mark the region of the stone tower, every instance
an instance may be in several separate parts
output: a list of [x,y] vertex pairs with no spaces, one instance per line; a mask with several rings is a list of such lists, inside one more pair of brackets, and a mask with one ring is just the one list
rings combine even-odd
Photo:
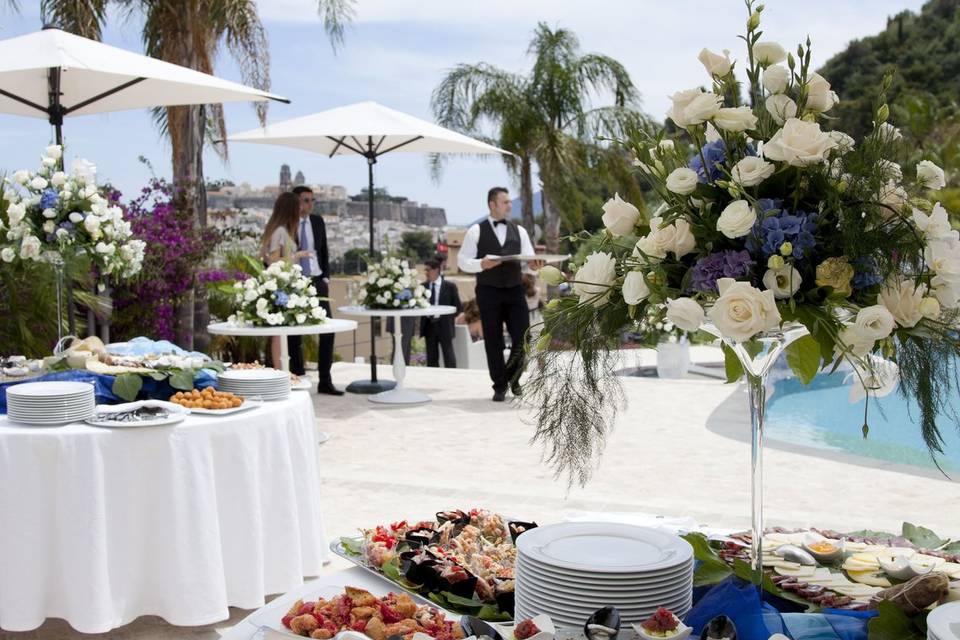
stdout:
[[292,187],[291,178],[291,174],[289,165],[283,163],[280,170],[280,177],[279,188],[281,192],[289,191]]
[[304,175],[302,171],[298,171],[295,177],[293,186],[299,186],[305,184],[305,179]]

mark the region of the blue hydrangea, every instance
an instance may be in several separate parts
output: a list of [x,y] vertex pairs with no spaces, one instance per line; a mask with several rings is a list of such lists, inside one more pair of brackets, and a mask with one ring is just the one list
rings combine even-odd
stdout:
[[[714,181],[724,177],[722,167],[726,159],[726,149],[724,141],[721,138],[704,145],[701,149],[701,153],[695,153],[689,161],[688,167],[697,173],[699,182],[703,183],[707,182],[707,176],[704,172],[703,165],[705,159],[709,172],[709,180]],[[752,145],[747,145],[746,151],[746,155],[751,156],[756,156],[756,151]]]
[[864,257],[853,261],[853,265],[855,269],[855,275],[852,281],[852,287],[857,290],[864,289],[880,284],[883,280],[882,276],[878,272],[875,260],[871,257]]
[[412,298],[412,292],[409,288],[405,288],[396,294],[396,298],[402,301],[406,301]]
[[53,208],[57,205],[59,198],[58,192],[52,188],[48,188],[43,191],[41,195],[40,204],[41,209]]
[[285,308],[289,300],[289,295],[281,291],[275,291],[273,295],[274,300],[279,307]]
[[694,292],[713,293],[718,293],[717,279],[725,277],[733,278],[739,280],[748,280],[755,263],[747,251],[726,250],[708,255],[697,261],[692,270],[690,290]]
[[746,245],[749,251],[755,255],[760,254],[765,258],[778,253],[785,242],[792,243],[792,255],[798,262],[810,257],[816,246],[815,232],[817,214],[798,211],[792,213],[782,207],[782,200],[762,199],[757,202],[761,213],[754,227],[753,233],[747,238]]

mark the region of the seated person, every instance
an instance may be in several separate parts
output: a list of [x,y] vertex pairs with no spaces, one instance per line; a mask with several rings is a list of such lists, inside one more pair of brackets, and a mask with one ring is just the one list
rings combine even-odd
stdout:
[[463,310],[455,319],[455,324],[467,325],[473,342],[483,339],[483,332],[480,319],[479,308],[475,299],[472,299],[463,304]]

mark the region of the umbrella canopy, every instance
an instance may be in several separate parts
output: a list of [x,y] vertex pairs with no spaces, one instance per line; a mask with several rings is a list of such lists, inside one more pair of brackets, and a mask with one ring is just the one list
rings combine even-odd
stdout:
[[230,102],[275,100],[289,103],[286,98],[146,56],[131,52],[52,28],[0,41],[0,112],[31,117],[45,118],[59,128],[64,117],[149,107]]
[[505,154],[503,150],[429,122],[386,107],[370,100],[324,111],[314,114],[269,125],[265,127],[227,136],[230,142],[246,142],[285,146],[328,155],[350,155],[377,156],[394,151],[430,153]]

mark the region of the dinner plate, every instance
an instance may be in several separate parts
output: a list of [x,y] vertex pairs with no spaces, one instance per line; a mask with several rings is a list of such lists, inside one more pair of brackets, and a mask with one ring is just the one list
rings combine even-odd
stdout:
[[[525,619],[541,613],[549,615],[558,624],[580,628],[591,614],[599,608],[607,605],[590,606],[579,608],[557,607],[548,603],[529,601],[522,597],[517,597],[515,608],[515,619]],[[632,609],[618,608],[624,622],[641,622],[648,619],[660,606],[651,606],[646,608]],[[681,618],[692,608],[692,595],[689,599],[662,605]]]
[[[162,426],[176,424],[183,421],[190,412],[190,409],[174,403],[157,400],[147,400],[101,407],[92,417],[84,421],[87,425],[111,428],[120,428]],[[167,411],[169,415],[165,417],[151,420],[129,421],[118,421],[110,419],[111,414],[121,413],[138,409],[143,407],[158,407]]]
[[564,583],[568,582],[586,585],[601,585],[605,587],[620,588],[632,588],[638,585],[651,585],[665,583],[690,573],[694,562],[689,561],[667,571],[644,574],[590,574],[586,572],[575,572],[537,564],[532,562],[527,558],[518,555],[516,565],[541,577]]
[[260,369],[248,369],[228,370],[218,374],[218,379],[244,384],[253,382],[258,383],[289,380],[289,375],[287,372],[275,369],[265,368]]
[[682,599],[692,593],[692,583],[688,585],[679,585],[672,589],[645,594],[622,594],[614,596],[583,591],[577,592],[556,592],[527,581],[516,589],[532,599],[560,604],[573,606],[585,602],[603,602],[600,606],[611,605],[622,607],[638,607],[650,605],[657,605]]
[[[529,597],[525,594],[519,593],[514,597],[518,607],[531,611],[541,609],[540,613],[558,614],[567,617],[581,617],[581,622],[598,609],[608,604],[601,600],[590,601],[586,600],[574,605]],[[664,607],[676,613],[679,609],[689,608],[692,603],[692,592],[686,596],[633,606],[617,606],[618,610],[624,615],[632,617],[643,615],[649,615],[660,607]]]
[[546,595],[564,597],[577,596],[611,599],[611,603],[628,599],[645,599],[678,593],[682,590],[688,590],[692,588],[692,575],[687,576],[672,583],[651,587],[643,587],[639,586],[631,589],[622,589],[616,590],[553,583],[542,580],[523,571],[517,571],[517,582],[521,584],[523,589],[530,588],[535,589]]
[[40,397],[44,398],[61,397],[72,397],[88,393],[92,393],[94,388],[92,384],[84,382],[64,381],[44,381],[12,385],[6,389],[7,397]]
[[678,536],[653,529],[631,525],[615,523],[589,523],[569,522],[543,526],[530,530],[517,539],[518,554],[530,558],[534,563],[577,572],[645,575],[662,571],[686,563],[693,555],[691,545]]
[[937,640],[960,640],[960,602],[951,602],[939,606],[933,609],[928,615],[926,621],[929,634]]
[[233,414],[257,408],[262,406],[263,402],[255,399],[248,399],[238,407],[232,407],[228,409],[223,409],[217,410],[201,408],[190,408],[191,414],[201,415],[224,416]]

